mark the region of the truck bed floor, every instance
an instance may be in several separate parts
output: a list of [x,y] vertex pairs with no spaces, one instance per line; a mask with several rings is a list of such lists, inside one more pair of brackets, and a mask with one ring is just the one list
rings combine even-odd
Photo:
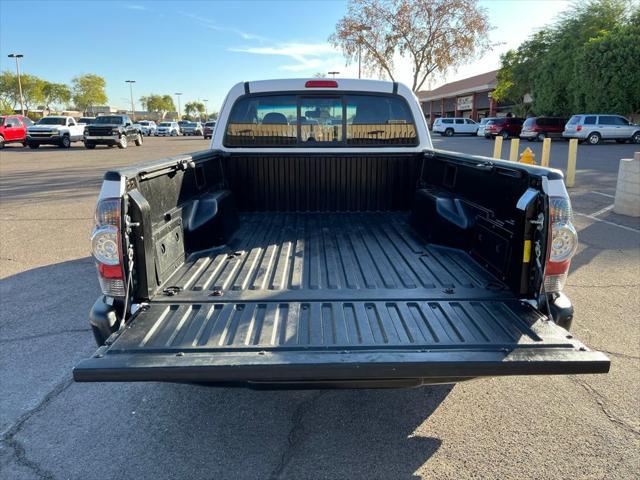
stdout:
[[387,348],[448,348],[452,346],[485,348],[489,345],[496,348],[518,344],[536,344],[541,338],[531,326],[542,318],[539,312],[515,299],[507,289],[464,252],[426,244],[413,233],[405,213],[275,214],[244,214],[235,238],[226,247],[195,253],[165,286],[179,287],[179,294],[160,295],[152,300],[150,307],[133,321],[126,333],[111,347],[115,351],[146,349],[210,351],[231,349],[310,348],[365,348],[372,346]]
[[292,214],[253,213],[241,215],[240,227],[229,244],[219,248],[193,254],[165,285],[179,287],[190,298],[198,297],[201,301],[214,293],[239,300],[322,300],[345,299],[349,300],[452,297],[457,298],[474,298],[508,294],[505,287],[463,251],[426,244],[411,230],[406,213],[304,213]]

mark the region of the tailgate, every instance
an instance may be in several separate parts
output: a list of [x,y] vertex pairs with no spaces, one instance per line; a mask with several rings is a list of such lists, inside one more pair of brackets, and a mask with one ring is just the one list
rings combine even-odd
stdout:
[[111,338],[109,344],[100,348],[92,358],[83,361],[74,370],[74,380],[79,381],[154,381],[227,383],[308,383],[333,385],[374,386],[448,382],[483,376],[550,374],[607,373],[610,362],[605,355],[587,348],[564,329],[549,321],[529,304],[513,300],[485,301],[244,302],[192,303],[152,303],[148,309],[139,312],[126,328]]

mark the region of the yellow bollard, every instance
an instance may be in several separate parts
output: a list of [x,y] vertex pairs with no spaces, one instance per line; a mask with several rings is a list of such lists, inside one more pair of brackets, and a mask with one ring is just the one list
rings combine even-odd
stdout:
[[519,138],[515,138],[511,140],[510,145],[510,153],[509,160],[513,162],[517,162],[518,160],[519,142]]
[[565,181],[567,187],[573,187],[575,183],[576,162],[578,141],[577,139],[571,139],[569,143],[568,160],[566,178],[566,183]]
[[532,165],[536,165],[535,158],[535,156],[531,148],[527,147],[520,156],[519,162]]
[[503,139],[501,136],[497,136],[495,139],[493,158],[497,159],[501,159],[501,154]]
[[549,138],[545,138],[543,142],[541,161],[541,166],[545,167],[549,167],[550,157],[551,139]]

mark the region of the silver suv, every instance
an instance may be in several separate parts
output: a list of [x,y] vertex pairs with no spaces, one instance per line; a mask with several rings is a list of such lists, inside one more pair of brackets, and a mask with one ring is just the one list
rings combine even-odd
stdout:
[[615,140],[619,143],[625,143],[627,140],[640,145],[640,126],[633,124],[623,117],[618,115],[596,114],[582,114],[572,116],[567,123],[562,134],[564,138],[576,138],[589,144],[596,145],[605,140]]

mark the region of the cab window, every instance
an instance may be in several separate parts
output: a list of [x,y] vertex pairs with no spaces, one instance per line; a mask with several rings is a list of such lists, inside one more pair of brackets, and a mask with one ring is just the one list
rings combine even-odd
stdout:
[[232,107],[223,142],[226,147],[285,147],[352,146],[417,145],[416,127],[407,104],[400,96],[386,95],[301,95],[292,94],[288,95],[250,95],[240,98]]

